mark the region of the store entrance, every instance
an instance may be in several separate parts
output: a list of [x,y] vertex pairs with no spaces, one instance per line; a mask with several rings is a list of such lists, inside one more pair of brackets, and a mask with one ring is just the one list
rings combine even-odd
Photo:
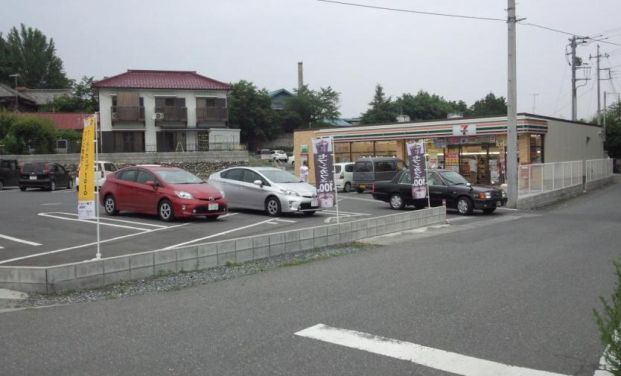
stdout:
[[471,145],[448,145],[446,149],[445,158],[445,168],[459,173],[465,177],[471,184],[485,185],[500,184],[504,182],[502,163],[504,159],[503,156],[495,144],[473,144]]

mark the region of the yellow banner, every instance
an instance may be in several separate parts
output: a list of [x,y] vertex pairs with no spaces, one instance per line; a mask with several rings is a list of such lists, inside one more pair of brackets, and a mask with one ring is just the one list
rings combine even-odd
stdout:
[[94,147],[95,142],[96,122],[96,116],[94,115],[85,119],[82,140],[79,173],[78,212],[79,218],[95,218],[94,206],[95,176],[94,155],[95,151]]

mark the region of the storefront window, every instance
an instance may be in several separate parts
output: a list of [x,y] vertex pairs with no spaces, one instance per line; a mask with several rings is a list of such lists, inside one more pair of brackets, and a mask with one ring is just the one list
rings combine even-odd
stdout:
[[543,163],[543,135],[530,135],[530,164],[539,163]]
[[340,162],[350,162],[351,160],[350,147],[350,143],[348,142],[338,142],[334,144],[335,152],[335,160],[337,163]]
[[391,157],[395,157],[396,155],[397,146],[397,142],[395,141],[376,141],[375,144],[375,156]]

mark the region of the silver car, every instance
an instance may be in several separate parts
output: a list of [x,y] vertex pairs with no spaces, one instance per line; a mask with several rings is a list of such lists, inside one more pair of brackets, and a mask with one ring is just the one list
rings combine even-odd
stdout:
[[216,187],[225,193],[230,208],[239,208],[261,210],[272,216],[277,216],[283,213],[301,212],[307,215],[313,215],[319,208],[316,188],[308,183],[300,182],[298,177],[286,171],[277,168],[267,167],[233,167],[213,174],[208,178],[208,183]]

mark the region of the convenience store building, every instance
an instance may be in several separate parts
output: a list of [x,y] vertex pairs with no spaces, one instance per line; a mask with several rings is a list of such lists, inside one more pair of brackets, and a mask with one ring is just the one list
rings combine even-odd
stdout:
[[[299,166],[305,161],[313,171],[312,138],[330,136],[334,137],[334,152],[336,162],[354,161],[364,156],[392,156],[403,160],[407,159],[405,146],[408,141],[425,141],[428,168],[444,168],[458,172],[474,184],[502,184],[505,180],[507,117],[494,117],[402,123],[308,130],[299,130],[294,133],[294,154],[296,162],[296,174],[299,173]],[[605,158],[601,133],[602,128],[597,125],[523,113],[517,117],[518,149],[518,164],[523,165],[540,163],[572,161]],[[314,178],[312,172],[308,178]]]

